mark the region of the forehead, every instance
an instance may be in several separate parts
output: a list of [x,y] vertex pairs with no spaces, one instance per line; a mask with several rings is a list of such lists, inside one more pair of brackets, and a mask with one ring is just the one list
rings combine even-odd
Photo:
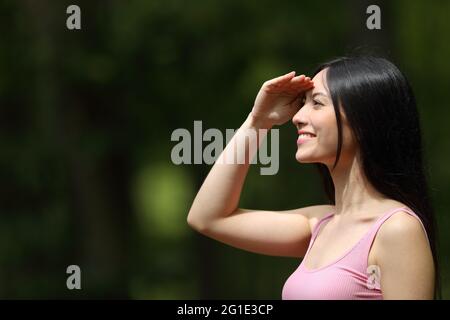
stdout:
[[326,77],[327,68],[325,68],[315,75],[312,80],[313,80],[314,84],[316,90],[313,91],[318,91],[327,92]]

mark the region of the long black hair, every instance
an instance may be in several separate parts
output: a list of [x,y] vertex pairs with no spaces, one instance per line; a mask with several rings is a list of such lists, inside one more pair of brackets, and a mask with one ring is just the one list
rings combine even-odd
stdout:
[[[337,121],[338,136],[337,155],[332,170],[336,167],[341,153],[342,143],[342,124],[340,112],[342,108],[359,146],[360,158],[364,174],[377,191],[390,198],[403,203],[413,210],[420,218],[427,232],[435,265],[435,299],[441,299],[440,274],[438,260],[436,220],[428,186],[429,171],[423,156],[424,152],[418,111],[414,94],[407,78],[393,63],[383,57],[370,55],[358,55],[337,58],[319,65],[315,71],[314,75],[327,67],[326,80],[333,104]],[[335,194],[334,185],[328,167],[320,162],[315,164],[322,179],[326,195],[331,204],[335,205]]]

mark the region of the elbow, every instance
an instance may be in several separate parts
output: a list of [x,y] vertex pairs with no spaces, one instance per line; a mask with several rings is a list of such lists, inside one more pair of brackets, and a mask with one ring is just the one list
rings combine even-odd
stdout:
[[191,214],[189,213],[187,217],[187,223],[191,228],[195,229],[194,222]]
[[201,223],[195,219],[191,213],[189,213],[187,217],[187,224],[193,229],[198,232],[202,233],[205,229],[204,224]]

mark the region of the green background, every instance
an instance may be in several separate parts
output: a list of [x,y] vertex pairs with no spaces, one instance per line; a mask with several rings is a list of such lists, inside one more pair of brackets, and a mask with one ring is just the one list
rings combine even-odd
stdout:
[[[450,298],[449,260],[450,152],[448,140],[450,133],[449,119],[450,41],[450,1],[265,1],[184,1],[178,0],[40,1],[8,0],[0,3],[0,298],[88,298],[173,299],[232,298],[280,299],[283,283],[299,264],[299,259],[258,255],[233,248],[198,234],[187,225],[186,217],[195,195],[211,165],[173,165],[169,154],[175,143],[169,139],[176,128],[185,128],[192,132],[194,120],[202,120],[203,130],[210,128],[238,128],[250,111],[259,88],[264,81],[292,70],[309,74],[317,63],[355,50],[368,48],[391,58],[409,78],[415,91],[422,122],[426,157],[430,167],[430,184],[440,232],[443,297]],[[241,198],[240,207],[273,210],[281,210],[326,203],[320,181],[312,165],[301,165],[295,160],[296,132],[292,122],[280,127],[280,170],[275,176],[260,176],[258,164],[251,167]],[[66,28],[66,7],[71,4],[80,5],[82,30],[72,32]],[[66,268],[74,263],[82,269],[82,290],[68,290]],[[368,30],[366,9],[372,3],[381,7],[382,30]]]

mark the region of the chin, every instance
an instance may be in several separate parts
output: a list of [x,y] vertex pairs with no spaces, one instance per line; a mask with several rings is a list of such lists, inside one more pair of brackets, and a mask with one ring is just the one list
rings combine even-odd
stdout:
[[308,159],[304,157],[297,152],[297,154],[295,156],[296,160],[300,163],[309,163],[312,161],[308,161]]
[[296,160],[300,163],[305,163],[303,164],[310,163],[317,163],[319,162],[315,160],[310,157],[303,155],[299,149],[295,155]]

